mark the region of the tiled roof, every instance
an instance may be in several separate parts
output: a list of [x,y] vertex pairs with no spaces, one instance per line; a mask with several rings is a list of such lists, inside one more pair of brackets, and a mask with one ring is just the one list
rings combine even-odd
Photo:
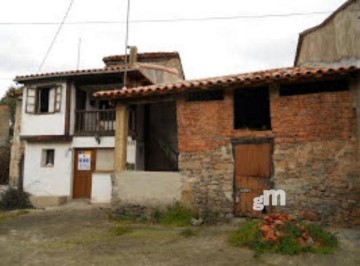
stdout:
[[[172,58],[178,58],[180,57],[178,52],[150,52],[148,53],[138,53],[137,56],[138,60],[140,61],[148,59],[153,59]],[[108,56],[103,58],[103,61],[106,63],[112,61],[124,61],[125,57],[125,55],[114,55],[112,56]]]
[[21,82],[22,81],[26,81],[36,79],[53,78],[75,76],[86,75],[99,74],[114,73],[123,72],[125,68],[124,66],[116,66],[112,67],[109,67],[96,69],[78,70],[69,71],[57,72],[45,73],[28,75],[20,76],[15,77],[15,81]]
[[184,81],[168,84],[153,85],[126,89],[118,89],[95,92],[94,97],[113,99],[131,98],[166,94],[183,92],[187,90],[191,90],[201,88],[207,88],[217,86],[223,86],[236,85],[244,87],[250,87],[264,85],[278,82],[281,83],[309,80],[318,80],[347,75],[351,73],[359,72],[360,68],[352,66],[350,67],[324,68],[311,68],[299,67],[276,69],[255,72],[226,76]]

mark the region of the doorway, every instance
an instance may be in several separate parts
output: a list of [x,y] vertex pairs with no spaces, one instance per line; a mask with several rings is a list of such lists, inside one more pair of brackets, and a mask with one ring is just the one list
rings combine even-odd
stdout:
[[[271,176],[272,174],[272,145],[270,140],[259,140],[251,142],[236,143],[234,147],[235,165],[235,178],[234,183],[236,203],[235,208],[235,216],[259,217],[262,212],[253,210],[253,199],[263,194],[263,190],[267,190],[272,188]],[[263,212],[267,212],[270,211],[270,206],[266,206]]]
[[74,161],[74,168],[73,191],[73,198],[91,198],[92,178],[92,174],[95,170],[96,164],[96,154],[95,150],[91,149],[79,149],[75,150]]

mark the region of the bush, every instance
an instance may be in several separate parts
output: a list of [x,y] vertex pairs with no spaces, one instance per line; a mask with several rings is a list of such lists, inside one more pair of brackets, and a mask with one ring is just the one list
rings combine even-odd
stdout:
[[9,188],[5,193],[0,201],[0,209],[7,210],[22,209],[31,208],[32,206],[29,199],[29,195],[25,192],[12,188]]
[[265,217],[263,221],[247,221],[235,232],[231,233],[228,240],[232,246],[241,247],[248,247],[255,250],[257,254],[266,253],[278,253],[288,255],[294,255],[303,252],[326,253],[330,253],[337,247],[338,243],[335,235],[328,232],[318,225],[305,225],[296,221],[288,215],[284,214],[273,214]]
[[9,172],[10,156],[10,152],[11,148],[9,144],[8,146],[0,147],[0,184],[8,184],[9,178]]
[[160,224],[174,226],[186,226],[191,225],[191,220],[195,215],[195,213],[190,209],[184,206],[177,202],[173,205],[167,207],[166,211],[158,213],[157,215]]

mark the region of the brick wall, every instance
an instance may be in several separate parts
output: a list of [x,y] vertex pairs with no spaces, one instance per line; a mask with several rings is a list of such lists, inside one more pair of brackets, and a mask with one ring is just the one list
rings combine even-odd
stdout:
[[[187,102],[180,98],[177,103],[178,133],[179,150],[180,154],[179,167],[184,177],[184,193],[197,209],[202,210],[210,207],[221,211],[223,216],[230,217],[232,213],[233,202],[231,193],[234,171],[231,138],[257,138],[270,137],[274,139],[274,160],[273,179],[275,188],[284,188],[288,194],[288,206],[286,210],[304,218],[318,218],[327,223],[355,224],[360,222],[358,215],[360,211],[358,204],[359,200],[359,181],[360,174],[357,144],[355,136],[355,112],[353,106],[353,97],[350,91],[301,95],[281,97],[272,94],[270,102],[271,109],[272,131],[233,130],[233,100],[231,92],[226,92],[224,101],[194,102]],[[331,208],[335,202],[339,202],[336,208]]]

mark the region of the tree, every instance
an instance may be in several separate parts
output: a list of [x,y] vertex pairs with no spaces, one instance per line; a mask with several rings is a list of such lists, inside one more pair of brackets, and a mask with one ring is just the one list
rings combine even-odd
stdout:
[[0,105],[7,105],[9,109],[11,125],[10,128],[10,136],[12,137],[14,122],[15,124],[15,117],[16,109],[17,99],[21,90],[22,89],[18,88],[12,86],[10,87],[9,87],[5,94],[0,100]]

